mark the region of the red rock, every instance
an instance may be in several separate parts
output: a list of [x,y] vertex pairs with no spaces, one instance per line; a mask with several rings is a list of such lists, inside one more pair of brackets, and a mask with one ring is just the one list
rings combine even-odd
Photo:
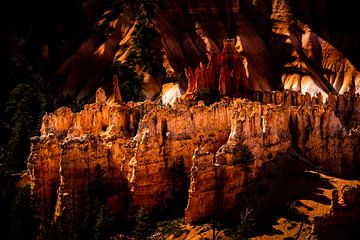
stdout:
[[[354,237],[354,230],[356,230],[358,226],[356,225],[360,220],[360,185],[342,185],[341,192],[340,201],[337,201],[337,197],[332,202],[329,212],[320,216],[314,217],[313,234],[320,239],[350,239]],[[336,191],[335,197],[337,195],[338,190],[333,190]]]
[[[81,216],[81,207],[86,198],[85,189],[90,176],[94,176],[96,166],[99,164],[104,172],[110,195],[105,195],[106,203],[123,217],[133,210],[142,207],[147,209],[166,208],[166,203],[178,193],[185,193],[190,189],[188,200],[182,199],[183,203],[188,202],[185,214],[187,222],[197,222],[212,214],[215,208],[227,212],[237,204],[237,195],[244,191],[244,180],[242,170],[236,163],[236,150],[243,144],[247,144],[255,157],[255,162],[251,169],[250,178],[255,178],[269,159],[268,154],[274,155],[285,153],[295,145],[308,160],[319,165],[321,169],[339,176],[353,176],[360,161],[357,151],[359,144],[359,129],[355,128],[348,132],[331,106],[323,105],[294,106],[265,104],[239,99],[228,99],[207,107],[202,104],[191,106],[185,102],[174,103],[173,107],[161,106],[156,102],[120,104],[108,102],[103,103],[104,96],[99,89],[97,103],[86,105],[80,113],[72,113],[70,109],[62,108],[44,117],[40,137],[33,140],[31,153],[29,157],[29,169],[34,191],[44,200],[39,206],[44,217],[46,209],[57,220],[60,216],[72,219],[69,209],[74,203]],[[290,96],[289,105],[298,104],[299,94],[286,92],[285,96]],[[263,93],[268,96],[269,101],[275,101],[281,94],[274,92]],[[122,207],[116,204],[124,204],[128,201],[128,205]],[[354,118],[352,124],[359,124]],[[360,111],[354,107],[353,112]]]
[[[209,63],[205,67],[201,64],[199,67],[195,68],[195,75],[190,68],[187,69],[188,85],[188,89],[183,98],[185,99],[190,98],[195,96],[194,93],[200,92],[205,90],[210,91],[215,95],[226,96],[240,96],[241,94],[251,90],[249,83],[249,81],[244,64],[243,65],[244,58],[235,48],[235,43],[234,39],[224,40],[224,47],[221,55],[218,56],[216,53],[212,53],[209,59]],[[219,92],[216,91],[217,88]]]
[[121,103],[122,101],[121,93],[120,92],[119,84],[117,75],[114,75],[113,78],[113,87],[114,101],[118,103]]

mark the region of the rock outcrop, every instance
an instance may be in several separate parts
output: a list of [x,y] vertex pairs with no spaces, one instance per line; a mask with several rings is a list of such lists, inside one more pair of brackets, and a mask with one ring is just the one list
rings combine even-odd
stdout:
[[119,83],[117,75],[116,75],[112,77],[114,78],[113,79],[114,99],[115,102],[120,103],[122,102],[121,91],[120,93]]
[[[295,93],[269,93],[270,97],[261,99],[282,99],[277,105],[265,104],[242,99],[225,99],[208,107],[204,103],[185,100],[175,103],[172,107],[149,101],[127,104],[105,101],[104,91],[98,90],[96,103],[87,105],[80,113],[74,113],[68,108],[61,108],[45,116],[41,128],[41,137],[33,137],[28,169],[33,185],[33,189],[42,200],[39,205],[42,219],[48,218],[73,220],[84,215],[82,207],[86,205],[87,189],[95,179],[100,176],[104,184],[104,203],[117,215],[124,219],[136,209],[142,207],[151,210],[163,210],[179,207],[185,212],[186,220],[191,223],[201,220],[212,214],[215,208],[227,211],[237,205],[237,197],[244,189],[244,175],[238,163],[238,149],[244,144],[248,145],[255,157],[255,162],[251,167],[250,178],[255,178],[269,159],[269,155],[276,156],[295,149],[313,165],[339,176],[352,176],[358,174],[360,162],[359,155],[359,122],[357,118],[352,118],[352,125],[344,125],[341,120],[344,99],[349,98],[341,96],[330,98],[332,102],[324,105],[319,101],[299,101],[294,99],[306,99],[306,97]],[[351,116],[356,116],[359,104],[351,109]],[[360,100],[358,96],[350,96],[356,102]],[[291,101],[285,99],[294,95]]]
[[329,213],[324,215],[320,216],[314,218],[313,232],[315,236],[319,239],[354,239],[359,233],[358,225],[360,222],[360,185],[343,185],[340,192],[340,198],[339,195],[338,190],[334,190],[333,195],[332,204]]
[[[218,56],[215,52],[211,54],[209,62],[205,67],[202,65],[195,69],[195,75],[192,71],[190,67],[187,71],[188,83],[188,87],[187,91],[183,97],[185,99],[194,98],[196,94],[200,94],[206,91],[215,96],[230,96],[235,97],[244,96],[247,92],[251,91],[254,87],[249,83],[246,57],[242,56],[238,49],[235,48],[235,39],[228,39],[224,41],[224,47],[221,55]],[[270,85],[265,88],[270,90]]]
[[[212,0],[196,1],[185,0],[185,1],[165,1],[156,14],[156,26],[161,36],[161,46],[164,57],[163,65],[168,75],[176,79],[193,69],[193,78],[189,72],[189,92],[194,92],[193,79],[197,79],[199,88],[215,85],[218,92],[218,85],[215,81],[220,80],[220,95],[233,94],[240,90],[281,90],[286,89],[308,93],[314,96],[320,91],[325,98],[328,93],[343,94],[348,91],[359,93],[360,87],[358,33],[352,27],[356,20],[350,23],[349,19],[337,17],[336,9],[352,11],[352,5],[338,2],[323,2],[318,4],[304,0],[289,1],[285,0],[267,1],[263,0],[251,1],[240,1],[234,0],[221,2]],[[120,60],[123,64],[132,47],[131,41],[135,23],[132,19],[136,13],[136,3],[128,5],[121,14],[105,8],[105,13],[91,14],[98,17],[98,23],[103,27],[113,29],[110,34],[92,34],[74,49],[68,57],[57,61],[62,62],[55,74],[56,78],[63,79],[59,95],[73,95],[86,98],[92,95],[101,83],[106,90],[110,90],[112,80],[107,71],[114,60]],[[143,94],[146,99],[152,99],[161,92],[161,79],[156,79],[146,75]],[[215,60],[212,54],[223,55],[228,50],[233,53],[231,70],[224,65],[221,78],[211,64]],[[102,9],[96,6],[98,1],[90,1],[83,5],[84,11],[91,9]],[[223,39],[235,39],[235,50],[227,47],[228,42]],[[243,69],[246,69],[246,78],[239,76],[243,75]],[[334,19],[338,24],[329,25]],[[232,68],[235,75],[229,77]],[[238,54],[242,56],[240,62]],[[233,87],[234,81],[238,83]],[[328,19],[323,21],[318,19]]]

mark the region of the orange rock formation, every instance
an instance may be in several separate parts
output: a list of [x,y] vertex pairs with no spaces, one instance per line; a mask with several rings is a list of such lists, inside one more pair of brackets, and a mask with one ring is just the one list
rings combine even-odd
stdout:
[[356,232],[349,231],[349,228],[358,229],[357,226],[360,220],[360,185],[343,185],[339,195],[338,189],[333,191],[332,202],[331,208],[329,213],[314,218],[313,233],[320,239],[351,239],[355,237]]
[[209,62],[205,67],[201,64],[199,67],[195,68],[195,73],[189,68],[187,69],[188,85],[187,91],[183,97],[185,99],[193,98],[197,92],[206,91],[212,92],[214,95],[227,96],[232,96],[237,97],[247,92],[252,88],[249,85],[249,80],[245,66],[246,60],[235,48],[235,39],[229,39],[224,41],[224,47],[221,55],[218,56],[214,51],[209,58]]
[[[208,0],[199,2],[187,1],[166,1],[164,8],[159,10],[156,19],[156,26],[161,35],[164,54],[164,67],[169,75],[180,75],[185,68],[189,79],[188,96],[198,88],[215,86],[214,92],[220,91],[220,95],[233,95],[238,96],[238,92],[250,90],[281,90],[286,89],[308,93],[314,96],[320,91],[325,98],[328,93],[343,94],[348,91],[360,92],[359,60],[353,64],[346,56],[351,55],[354,60],[358,55],[349,50],[343,55],[344,47],[350,45],[357,49],[358,33],[347,26],[343,28],[343,35],[326,24],[326,20],[322,21],[307,17],[309,13],[315,16],[327,17],[328,6],[341,5],[341,3],[326,2],[318,4],[301,0],[290,1],[280,0],[269,2],[264,0],[239,2],[235,1],[222,1]],[[131,34],[134,30],[134,22],[129,21],[132,9],[127,9],[125,14],[111,20],[110,25],[116,31],[104,40],[91,36],[79,46],[77,50],[62,63],[55,75],[65,77],[61,93],[65,95],[76,95],[83,98],[94,93],[107,68],[116,58],[124,62],[131,47]],[[161,91],[160,80],[150,78],[144,88],[143,94],[148,100]],[[218,60],[208,56],[213,53],[222,57],[221,69],[214,69],[213,62]],[[200,83],[194,90],[194,80]],[[234,38],[235,43],[223,39]],[[192,75],[188,69],[197,69]],[[240,55],[244,57],[246,62],[240,60]],[[111,83],[111,79],[106,79],[107,83]],[[221,77],[217,74],[221,71]]]
[[[292,155],[295,149],[303,159],[335,175],[348,176],[356,175],[360,165],[359,152],[359,128],[360,104],[355,104],[349,109],[345,102],[359,102],[359,96],[348,95],[331,98],[324,106],[318,98],[311,99],[299,94],[270,92],[263,95],[262,100],[275,99],[277,106],[237,99],[216,103],[208,107],[202,105],[190,106],[186,101],[175,104],[173,108],[161,106],[156,102],[150,102],[113,105],[104,101],[104,95],[100,89],[96,103],[88,105],[80,113],[72,113],[69,108],[61,108],[44,117],[40,137],[33,138],[28,170],[32,180],[34,190],[40,198],[39,207],[43,216],[54,216],[55,220],[60,217],[71,219],[75,216],[81,217],[83,213],[81,207],[86,198],[86,185],[95,176],[98,166],[103,170],[107,190],[105,194],[106,204],[119,216],[126,217],[130,210],[142,207],[147,209],[164,208],[176,200],[188,206],[185,211],[186,220],[191,223],[201,220],[212,214],[217,200],[221,203],[218,207],[226,212],[237,204],[237,195],[243,191],[244,180],[242,171],[236,161],[238,149],[242,144],[247,144],[255,156],[256,161],[252,167],[251,178],[255,178],[268,160],[269,153],[276,158],[282,154]],[[349,110],[353,117],[348,119]]]

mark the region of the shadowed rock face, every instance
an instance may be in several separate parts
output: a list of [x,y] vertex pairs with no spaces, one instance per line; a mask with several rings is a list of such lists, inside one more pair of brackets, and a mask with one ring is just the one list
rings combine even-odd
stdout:
[[[357,176],[360,168],[359,144],[360,100],[360,75],[356,68],[343,53],[346,43],[352,46],[357,34],[348,29],[338,32],[314,15],[327,16],[326,7],[331,3],[294,0],[218,1],[213,0],[201,1],[179,1],[168,1],[159,9],[156,19],[156,25],[161,35],[161,42],[164,53],[164,66],[168,75],[176,77],[186,72],[188,82],[164,86],[162,99],[173,106],[164,106],[157,101],[147,101],[140,103],[123,103],[118,93],[114,101],[106,101],[105,91],[99,90],[96,95],[96,102],[85,106],[83,111],[74,114],[69,108],[61,108],[43,118],[40,137],[33,137],[28,167],[34,190],[40,198],[39,207],[42,220],[49,217],[57,221],[64,219],[75,223],[84,216],[83,207],[87,200],[87,188],[101,169],[104,183],[103,201],[114,213],[125,221],[140,206],[150,210],[165,210],[177,205],[185,214],[186,221],[191,223],[203,220],[217,210],[229,211],[238,204],[238,195],[244,191],[244,173],[237,162],[239,149],[244,144],[248,145],[257,160],[251,167],[250,178],[256,178],[267,162],[285,155],[292,156],[296,154],[298,160],[338,176]],[[120,16],[113,19],[110,23],[116,31],[104,40],[92,35],[74,50],[73,55],[68,57],[57,70],[56,75],[65,78],[59,94],[68,94],[84,97],[93,95],[102,80],[112,89],[112,79],[106,79],[106,71],[116,56],[124,62],[131,46],[131,34],[134,29],[134,23],[131,19],[133,9],[129,8]],[[227,98],[210,106],[191,100],[195,95],[206,88],[221,96],[247,96],[250,100]],[[161,80],[147,75],[143,94],[150,100],[160,92]],[[351,54],[351,60],[358,64],[358,56]],[[183,89],[187,89],[182,101],[177,101],[183,93]],[[169,88],[174,93],[166,95]]]
[[[321,97],[312,99],[310,95],[304,96],[297,92],[266,92],[261,98],[266,104],[239,99],[230,99],[219,102],[207,107],[200,102],[196,105],[188,101],[176,102],[172,108],[162,106],[157,102],[132,103],[126,104],[109,101],[105,102],[104,91],[98,90],[96,103],[85,106],[85,110],[74,114],[69,108],[61,108],[44,117],[40,137],[33,138],[28,170],[32,180],[34,190],[40,198],[39,206],[42,217],[49,216],[57,221],[60,217],[73,221],[76,216],[82,216],[85,203],[87,186],[95,177],[99,168],[103,171],[104,189],[104,201],[113,212],[124,219],[134,210],[143,207],[147,209],[167,209],[177,205],[183,212],[187,203],[185,212],[186,220],[191,223],[201,220],[212,214],[217,199],[221,202],[220,209],[229,210],[237,205],[237,195],[244,191],[244,175],[237,161],[240,147],[244,144],[248,145],[257,160],[251,167],[250,178],[256,178],[264,165],[271,160],[268,156],[293,155],[298,151],[298,160],[302,161],[338,176],[355,176],[358,172],[360,163],[359,154],[359,104],[347,110],[342,105],[352,97],[356,103],[360,97],[351,95],[329,98],[330,102],[323,105]],[[347,121],[341,121],[350,114],[355,117]],[[275,100],[277,105],[268,103]],[[215,196],[222,196],[220,200]]]
[[[244,68],[247,74],[248,83],[241,82],[245,90],[270,90],[289,89],[309,93],[313,96],[320,92],[325,96],[330,93],[360,92],[360,75],[355,66],[359,66],[359,52],[358,41],[360,36],[351,16],[335,18],[343,11],[353,12],[352,5],[325,1],[315,2],[303,0],[245,1],[214,1],[210,0],[198,1],[182,0],[184,1],[164,1],[164,5],[160,7],[156,19],[156,26],[161,35],[161,42],[164,53],[164,66],[169,76],[176,76],[190,68],[195,72],[211,62],[211,54],[221,55],[224,48],[224,40],[232,38],[235,43],[235,51],[242,55],[243,60],[234,63],[234,68]],[[104,41],[93,35],[82,44],[58,69],[57,75],[66,79],[62,85],[62,93],[84,97],[93,95],[101,80],[105,75],[105,86],[111,86],[111,77],[106,77],[105,74],[115,55],[124,60],[130,46],[130,35],[134,23],[130,20],[134,9],[129,9],[109,23],[116,31]],[[145,87],[144,96],[151,98],[160,92],[159,80],[150,78]],[[219,76],[213,76],[214,80]],[[205,81],[209,78],[201,78]]]
[[331,207],[329,213],[319,216],[314,218],[314,223],[313,230],[315,235],[320,239],[350,239],[355,237],[359,232],[358,225],[360,221],[360,185],[343,185],[340,192],[340,197],[338,190],[333,190],[332,202]]

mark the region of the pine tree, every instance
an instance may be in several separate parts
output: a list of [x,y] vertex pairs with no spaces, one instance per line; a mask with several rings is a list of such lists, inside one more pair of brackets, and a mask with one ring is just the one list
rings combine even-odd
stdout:
[[254,156],[247,145],[242,145],[241,149],[240,150],[240,163],[241,167],[244,172],[245,176],[245,183],[247,191],[247,194],[249,194],[249,174],[251,173],[251,169],[250,166],[254,163],[255,159]]
[[143,71],[147,72],[156,77],[164,73],[164,69],[161,64],[163,60],[162,59],[160,41],[160,34],[155,26],[155,20],[156,12],[159,6],[159,0],[144,0],[140,6],[138,15],[136,16],[137,24],[135,30],[132,35],[132,39],[134,47],[130,52],[127,58],[130,65],[135,65],[137,64],[143,66]]
[[35,239],[38,230],[38,226],[37,215],[35,210],[36,208],[34,196],[31,193],[31,189],[29,185],[26,185],[19,190],[15,197],[14,202],[12,213],[13,222],[11,231],[14,239]]
[[96,221],[94,232],[94,239],[97,240],[108,239],[111,235],[113,233],[114,221],[111,211],[109,211],[103,204],[100,208]]
[[141,208],[135,217],[135,222],[133,230],[133,235],[134,233],[135,238],[140,240],[145,239],[155,230],[155,225],[150,215],[147,211],[142,208]]
[[29,140],[31,136],[35,135],[36,131],[39,127],[39,120],[46,108],[46,100],[44,100],[42,95],[38,92],[29,84],[18,84],[11,92],[9,100],[6,105],[6,112],[10,119],[11,125],[11,136],[8,145],[8,151],[6,155],[7,163],[11,169],[21,169],[25,167],[25,162],[30,146],[30,142]]

